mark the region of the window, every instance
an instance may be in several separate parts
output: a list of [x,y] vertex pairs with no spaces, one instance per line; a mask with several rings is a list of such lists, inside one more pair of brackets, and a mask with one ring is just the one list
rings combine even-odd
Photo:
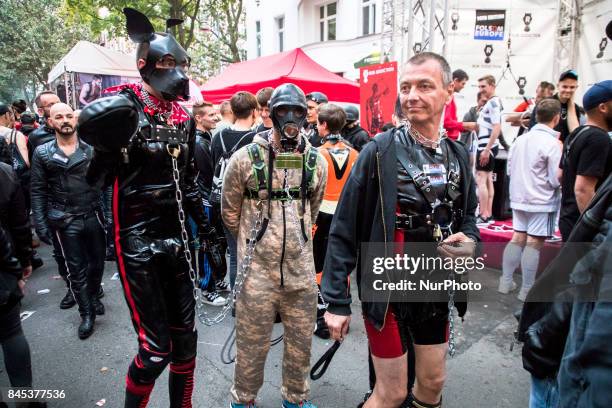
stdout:
[[333,2],[319,7],[320,19],[320,41],[336,40],[336,21],[337,3]]
[[376,30],[376,0],[362,0],[362,34],[364,35],[373,34]]
[[260,21],[256,21],[256,39],[257,53],[257,57],[260,57],[261,55],[262,48],[261,35],[261,23]]
[[276,18],[277,31],[278,41],[278,50],[279,52],[283,52],[284,48],[284,16],[283,16]]

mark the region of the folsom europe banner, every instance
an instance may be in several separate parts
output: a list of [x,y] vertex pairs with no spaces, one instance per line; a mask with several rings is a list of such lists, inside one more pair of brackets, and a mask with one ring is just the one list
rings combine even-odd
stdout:
[[394,109],[397,92],[397,80],[398,76],[397,67],[397,61],[367,66],[360,68],[360,118],[361,126],[372,136],[382,132],[382,128],[385,123],[391,122]]
[[503,41],[505,28],[506,10],[476,10],[474,37],[475,40],[480,40]]

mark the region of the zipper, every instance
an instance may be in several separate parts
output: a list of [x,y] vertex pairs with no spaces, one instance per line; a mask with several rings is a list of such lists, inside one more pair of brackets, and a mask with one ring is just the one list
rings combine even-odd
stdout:
[[[381,177],[380,164],[380,156],[377,148],[376,155],[376,159],[378,180],[379,190],[379,195],[381,203],[381,211],[383,226],[384,237],[385,251],[385,258],[387,255],[387,233],[385,220],[384,209],[384,202],[383,198]],[[386,307],[383,319],[383,324],[381,329],[385,327],[386,321],[386,317],[389,309],[390,293],[386,303]]]

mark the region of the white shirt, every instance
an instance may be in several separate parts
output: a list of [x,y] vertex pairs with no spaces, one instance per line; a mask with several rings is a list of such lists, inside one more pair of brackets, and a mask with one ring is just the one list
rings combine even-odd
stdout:
[[557,173],[562,151],[561,145],[558,139],[560,133],[542,124],[537,124],[529,131],[516,139],[510,149],[507,161],[507,173],[510,178],[510,194],[511,208],[529,212],[556,212],[560,203],[560,184],[557,178]]
[[[478,136],[478,150],[484,150],[488,143],[493,130],[493,125],[497,124],[501,124],[501,115],[502,107],[500,98],[496,96],[492,96],[486,103],[479,113],[477,121],[479,129]],[[498,147],[497,139],[491,147]]]

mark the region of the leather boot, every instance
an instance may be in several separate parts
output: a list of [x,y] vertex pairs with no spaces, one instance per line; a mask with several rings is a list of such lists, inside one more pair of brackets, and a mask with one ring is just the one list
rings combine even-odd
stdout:
[[146,384],[138,384],[131,380],[128,373],[126,381],[126,392],[125,397],[124,408],[139,408],[146,407],[149,401],[150,395],[153,389],[154,383]]
[[76,302],[70,289],[68,289],[66,294],[60,303],[60,309],[69,309],[76,305]]
[[89,337],[93,333],[96,314],[87,289],[87,284],[79,291],[74,293],[77,302],[79,307],[79,311],[82,320],[79,326],[78,330],[78,334],[79,338],[83,340]]
[[78,335],[81,340],[87,339],[89,337],[93,334],[94,330],[95,317],[95,313],[85,315],[81,316],[82,320],[79,326],[78,331]]
[[105,313],[105,307],[103,303],[97,298],[94,297],[92,300],[92,305],[96,315],[104,315]]
[[173,408],[192,408],[192,397],[194,382],[195,358],[190,361],[183,363],[170,363],[169,384],[170,407]]

